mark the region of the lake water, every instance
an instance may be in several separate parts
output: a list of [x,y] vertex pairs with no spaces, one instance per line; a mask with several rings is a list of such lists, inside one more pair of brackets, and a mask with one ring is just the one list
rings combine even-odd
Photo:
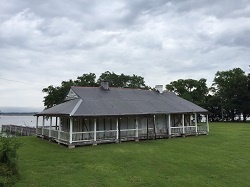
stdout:
[[[36,125],[36,117],[34,116],[20,116],[22,115],[18,116],[14,116],[10,115],[11,116],[5,115],[0,115],[0,129],[1,131],[1,126],[4,125],[8,124],[24,126],[33,127],[37,126]],[[39,124],[42,124],[42,117],[41,117],[37,120],[39,120]],[[45,120],[45,125],[49,125],[49,120]]]

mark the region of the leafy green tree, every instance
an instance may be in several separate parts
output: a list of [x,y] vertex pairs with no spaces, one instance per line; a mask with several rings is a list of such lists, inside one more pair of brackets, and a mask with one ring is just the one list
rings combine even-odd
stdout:
[[213,94],[209,94],[206,96],[204,108],[206,108],[210,113],[209,117],[211,121],[221,121],[223,114],[223,108],[221,108],[221,101],[220,97],[216,94],[215,95]]
[[248,87],[246,95],[247,95],[244,100],[245,100],[243,107],[242,105],[242,109],[243,117],[244,121],[246,121],[246,118],[249,117],[250,117],[250,74],[248,74],[247,77],[247,87]]
[[109,82],[109,86],[114,87],[127,87],[127,81],[129,80],[129,76],[127,76],[123,74],[119,75],[118,75],[113,72],[107,71],[103,73],[102,73],[97,81],[98,85],[99,84],[103,81],[107,81]]
[[128,82],[128,86],[129,88],[133,88],[148,89],[146,90],[150,89],[150,87],[145,85],[145,82],[143,77],[139,76],[133,74],[133,76],[130,76],[130,78]]
[[109,85],[112,87],[131,88],[146,89],[150,89],[150,87],[146,86],[145,83],[144,78],[140,76],[135,75],[133,74],[132,76],[123,74],[120,75],[116,74],[113,72],[105,71],[107,72],[102,73],[97,81],[98,84],[100,84],[100,82],[104,81],[104,80],[109,82]]
[[95,80],[96,79],[96,75],[94,73],[91,73],[87,74],[83,74],[82,76],[78,76],[77,78],[78,79],[74,81],[71,79],[67,81],[63,81],[61,82],[61,86],[57,86],[55,87],[52,85],[48,86],[48,87],[43,89],[42,92],[46,93],[47,94],[44,98],[44,105],[47,109],[63,102],[66,96],[69,91],[71,86],[77,86],[92,87],[97,86],[97,84]]
[[96,82],[96,75],[94,73],[90,73],[88,74],[83,74],[82,76],[78,76],[77,78],[78,79],[74,81],[74,85],[86,87],[94,87],[99,85]]
[[42,91],[45,93],[47,93],[47,96],[44,97],[44,106],[46,106],[46,108],[50,108],[50,107],[54,106],[63,102],[70,88],[70,87],[75,85],[73,81],[71,80],[67,81],[63,81],[61,84],[61,86],[53,87],[55,86],[51,85],[48,87],[43,89]]
[[212,87],[213,92],[221,99],[220,103],[225,116],[223,117],[226,117],[233,121],[234,121],[235,116],[236,114],[240,115],[243,113],[245,117],[249,111],[249,92],[247,88],[248,82],[247,76],[246,76],[244,71],[239,68],[234,68],[233,70],[225,71],[218,71],[215,75],[215,76]]
[[166,85],[166,90],[169,91],[175,92],[176,94],[185,99],[203,107],[206,106],[205,101],[206,96],[208,93],[208,88],[206,84],[206,79],[203,79],[203,78],[199,80],[189,79],[180,79],[176,81],[171,82],[171,83]]

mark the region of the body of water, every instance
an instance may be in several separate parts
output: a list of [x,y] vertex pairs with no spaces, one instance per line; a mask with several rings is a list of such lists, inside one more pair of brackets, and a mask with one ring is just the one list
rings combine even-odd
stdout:
[[[0,129],[1,131],[1,126],[4,125],[12,124],[13,125],[18,125],[22,126],[35,127],[36,125],[36,117],[34,116],[29,115],[25,116],[19,115],[13,116],[15,115],[0,115]],[[42,117],[39,117],[39,123],[41,126],[42,122]],[[45,120],[45,125],[49,125],[49,120]]]

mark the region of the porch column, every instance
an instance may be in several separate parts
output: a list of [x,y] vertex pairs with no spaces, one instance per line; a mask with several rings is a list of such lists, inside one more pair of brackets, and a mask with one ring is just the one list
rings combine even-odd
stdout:
[[44,134],[44,128],[45,120],[45,116],[43,116],[42,127],[42,137]]
[[52,121],[52,115],[50,118],[50,124],[49,133],[49,137],[51,137],[51,133]]
[[139,141],[139,136],[138,127],[139,129],[138,121],[137,117],[135,118],[136,132],[136,141]]
[[148,124],[148,119],[147,117],[146,122],[147,134],[147,141],[149,138],[149,131],[148,133],[149,129]]
[[198,131],[197,120],[197,113],[195,113],[195,125],[196,131],[196,135],[198,135]]
[[56,125],[55,130],[58,130],[58,117],[56,117]]
[[208,117],[208,113],[206,117],[207,129],[207,135],[209,131],[209,123],[208,119],[209,121]]
[[185,133],[185,116],[186,115],[182,114],[182,121],[183,131],[182,132],[184,136]]
[[73,131],[73,120],[74,119],[70,118],[70,132],[69,143],[72,144],[72,140],[73,134],[72,135]]
[[[36,136],[38,133],[38,122],[39,116],[37,116],[36,121]],[[22,131],[21,134],[22,136]]]
[[96,132],[97,131],[96,128],[96,119],[94,119],[94,141],[93,145],[97,145],[96,140],[97,139]]
[[59,124],[58,135],[58,145],[60,143],[61,135],[61,118],[59,116],[58,120]]
[[154,139],[156,139],[156,124],[155,115],[153,115],[153,121],[154,135]]
[[118,137],[119,141],[117,142],[121,143],[121,119],[122,118],[118,119]]
[[119,122],[117,117],[116,122],[116,143],[118,143],[119,139],[118,141],[119,137]]
[[168,117],[168,133],[170,139],[171,137],[171,114],[169,114]]

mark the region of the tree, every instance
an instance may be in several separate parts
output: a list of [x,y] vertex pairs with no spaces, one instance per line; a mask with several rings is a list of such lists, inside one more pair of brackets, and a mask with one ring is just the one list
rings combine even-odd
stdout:
[[71,79],[67,81],[63,81],[61,82],[61,86],[54,87],[53,85],[48,86],[48,87],[43,89],[42,92],[46,93],[47,94],[44,98],[44,105],[47,109],[63,102],[66,96],[69,91],[71,86],[77,86],[92,87],[97,86],[97,84],[95,80],[96,79],[96,75],[94,73],[90,73],[88,74],[83,74],[82,76],[78,76],[77,78],[78,79],[74,81]]
[[100,84],[100,82],[104,81],[104,80],[109,82],[109,85],[112,87],[131,88],[146,89],[150,89],[150,87],[146,86],[145,83],[144,78],[140,76],[134,75],[133,73],[133,76],[123,74],[119,75],[118,75],[113,72],[105,71],[107,72],[102,73],[97,81],[98,84]]
[[53,87],[55,86],[51,85],[48,87],[43,89],[42,91],[47,94],[44,98],[44,106],[46,106],[46,108],[49,108],[54,106],[63,102],[70,88],[70,87],[75,85],[73,81],[71,80],[67,81],[63,81],[61,84],[61,86]]
[[205,102],[204,108],[205,108],[210,112],[212,113],[209,116],[210,120],[213,121],[221,121],[221,120],[223,117],[223,108],[221,108],[221,100],[219,96],[215,94],[216,95],[212,94],[208,94],[206,97]]
[[248,87],[248,81],[247,76],[246,76],[244,71],[239,68],[234,68],[233,70],[225,71],[218,71],[215,75],[214,81],[213,82],[212,89],[215,95],[217,95],[221,100],[220,104],[225,116],[231,120],[234,121],[235,116],[236,114],[241,115],[242,113],[245,117],[249,111],[249,99],[250,99],[248,90],[247,85]]
[[123,74],[119,75],[118,75],[113,72],[107,71],[103,73],[102,73],[97,81],[98,85],[99,84],[103,81],[107,81],[109,82],[109,86],[114,87],[127,87],[127,83],[129,79],[129,76]]
[[203,79],[203,78],[199,80],[189,79],[180,79],[176,81],[171,82],[171,83],[166,85],[166,90],[174,92],[181,97],[189,101],[201,106],[205,106],[205,100],[206,96],[208,93],[208,88],[206,84],[206,79]]
[[98,85],[96,82],[96,75],[94,73],[90,73],[88,74],[83,74],[82,76],[78,76],[77,78],[78,79],[74,81],[74,84],[78,86],[89,87],[99,86]]
[[130,76],[130,78],[128,82],[128,86],[129,88],[133,88],[148,89],[146,90],[150,89],[150,87],[145,85],[145,82],[143,77],[139,76],[133,74],[133,76]]

